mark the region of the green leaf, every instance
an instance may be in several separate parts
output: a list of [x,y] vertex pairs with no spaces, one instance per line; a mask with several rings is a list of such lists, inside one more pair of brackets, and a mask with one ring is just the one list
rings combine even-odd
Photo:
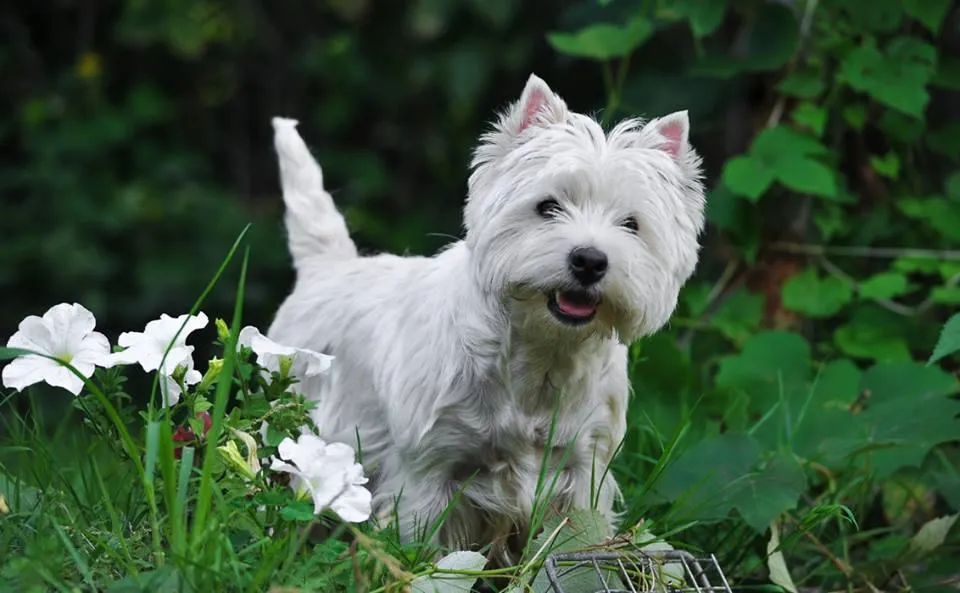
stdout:
[[680,9],[689,21],[693,34],[699,38],[709,35],[715,31],[722,23],[727,7],[727,0],[686,0]]
[[843,108],[842,113],[845,122],[851,126],[855,131],[861,131],[865,126],[867,119],[867,111],[865,106],[858,104],[853,105],[849,105]]
[[894,361],[909,360],[911,356],[906,342],[900,334],[887,327],[854,319],[836,330],[834,334],[834,340],[841,351],[850,357],[871,359],[881,361]]
[[777,70],[789,62],[795,54],[799,39],[799,29],[796,14],[788,7],[779,3],[761,3],[753,13],[752,26],[747,29],[743,38],[738,42],[736,52],[731,51],[725,55],[715,51],[708,52],[691,70],[692,75],[721,78],[730,78],[744,72],[761,72]]
[[960,313],[955,313],[944,325],[937,343],[928,361],[929,365],[955,353],[960,350]]
[[284,519],[289,521],[304,522],[308,522],[314,520],[314,505],[312,501],[300,501],[298,500],[287,504],[280,509],[280,516]]
[[795,392],[804,390],[810,371],[810,346],[802,337],[793,333],[777,331],[768,331],[757,334],[746,341],[741,352],[724,358],[720,361],[715,384],[721,390],[746,394],[760,409],[765,410],[783,397],[792,398]]
[[[421,576],[410,582],[410,593],[469,593],[478,579],[477,576],[450,573],[438,572],[432,574]],[[436,564],[436,568],[442,571],[464,571],[477,572],[483,570],[488,560],[484,555],[471,551],[457,551],[443,557]]]
[[886,272],[875,275],[859,284],[858,289],[861,297],[864,298],[878,300],[888,300],[904,294],[909,291],[908,279],[905,275],[895,272]]
[[764,194],[773,182],[774,178],[772,172],[765,168],[762,162],[749,156],[738,156],[728,161],[724,167],[722,179],[725,186],[735,194],[743,196],[755,202]]
[[944,286],[942,287],[936,287],[931,291],[930,296],[931,301],[935,303],[955,306],[960,304],[960,286]]
[[742,343],[757,331],[762,321],[764,310],[764,295],[752,293],[743,288],[738,288],[725,299],[710,319],[710,323],[715,327],[725,336],[736,343]]
[[547,40],[557,51],[568,55],[599,60],[607,60],[627,55],[642,45],[654,32],[653,23],[642,17],[635,17],[625,25],[599,24],[590,26],[573,33],[548,33]]
[[818,137],[822,135],[827,121],[827,110],[811,102],[802,102],[796,106],[791,115],[793,121],[809,129]]
[[930,45],[914,37],[899,37],[890,43],[885,52],[881,52],[872,40],[848,53],[841,65],[840,78],[851,87],[870,95],[879,102],[914,117],[922,117],[930,97],[925,88],[936,69],[936,50]]
[[788,76],[777,85],[776,89],[780,92],[787,95],[808,100],[816,98],[824,91],[826,87],[822,79],[822,73],[818,70],[807,70],[796,72]]
[[764,532],[768,524],[787,511],[796,508],[799,497],[806,489],[807,481],[802,468],[792,454],[778,454],[761,470],[750,474],[741,480],[732,484],[736,491],[731,497],[733,505],[747,524],[760,533]]
[[832,275],[821,277],[815,268],[809,267],[800,273],[790,278],[784,285],[782,291],[783,305],[789,309],[814,318],[820,318],[832,316],[841,310],[853,297],[853,289],[848,283]]
[[869,391],[869,401],[874,405],[891,401],[901,398],[906,398],[916,404],[930,400],[934,400],[950,396],[958,391],[958,383],[957,378],[937,367],[925,365],[919,362],[909,361],[905,362],[893,362],[877,364],[866,371],[863,376],[862,389]]
[[715,520],[725,518],[733,508],[730,494],[736,494],[740,488],[738,482],[748,476],[758,461],[761,453],[760,445],[749,435],[726,433],[705,438],[695,443],[667,466],[652,487],[651,496],[656,500],[674,502],[674,514],[685,519]]
[[[960,242],[960,203],[937,196],[921,198],[901,198],[897,203],[898,209],[909,217],[922,221],[928,226],[946,238]],[[924,264],[936,268],[936,262],[928,259]]]
[[[561,516],[552,516],[543,522],[541,534],[532,542],[529,550],[531,554],[545,547],[545,554],[564,552],[572,552],[596,546],[607,540],[610,524],[596,509],[575,509]],[[595,591],[601,588],[602,582],[595,571],[573,571],[562,576],[560,580],[564,591]],[[554,591],[545,571],[540,571],[532,583],[532,590],[537,593],[549,593]],[[615,573],[609,572],[602,576],[614,589],[619,579]],[[556,532],[553,541],[547,539]]]
[[896,153],[892,151],[881,157],[870,155],[870,161],[871,167],[881,176],[894,180],[899,179],[900,161]]
[[779,162],[776,172],[777,179],[788,188],[802,194],[807,194],[830,198],[837,198],[838,190],[833,172],[825,165],[815,160],[801,157],[792,157]]
[[750,152],[766,160],[776,160],[783,155],[796,156],[824,156],[831,153],[819,140],[810,136],[793,130],[783,125],[779,125],[762,130],[755,139]]
[[903,0],[903,8],[907,15],[921,23],[934,34],[938,33],[951,4],[951,0]]
[[23,356],[33,355],[34,353],[29,350],[18,348],[0,347],[0,361],[5,360],[11,360]]

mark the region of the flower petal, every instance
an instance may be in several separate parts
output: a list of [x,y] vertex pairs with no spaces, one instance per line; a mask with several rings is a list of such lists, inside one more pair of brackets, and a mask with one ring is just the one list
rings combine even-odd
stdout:
[[55,354],[56,345],[48,324],[39,316],[32,315],[23,319],[19,324],[18,331],[11,336],[7,343],[7,347],[28,349],[33,351],[51,355]]
[[73,304],[61,303],[50,308],[43,316],[44,321],[48,324],[52,336],[59,344],[61,349],[66,350],[57,354],[71,353],[78,348],[84,337],[95,329],[96,322],[94,314],[80,304]]
[[295,362],[294,367],[294,373],[301,377],[309,377],[318,375],[328,370],[332,363],[335,357],[306,349],[296,348]]
[[72,362],[75,366],[79,364],[90,364],[98,366],[104,366],[107,362],[110,352],[110,347],[109,340],[102,334],[98,332],[91,332],[83,339],[76,350],[72,352]]
[[363,487],[354,486],[349,488],[334,500],[330,507],[342,520],[353,523],[358,523],[368,520],[372,512],[372,496],[369,490]]
[[32,355],[15,358],[2,369],[2,382],[5,387],[21,391],[28,386],[45,381],[48,374],[56,367],[61,366],[56,361]]
[[84,386],[84,380],[77,376],[67,367],[51,361],[56,365],[56,368],[51,369],[45,374],[44,381],[52,386],[60,387],[68,391],[74,395],[78,395]]

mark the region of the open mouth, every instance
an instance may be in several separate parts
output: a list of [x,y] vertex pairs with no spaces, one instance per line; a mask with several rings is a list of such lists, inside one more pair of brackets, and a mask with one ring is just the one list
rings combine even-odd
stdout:
[[595,317],[600,298],[598,294],[582,290],[558,290],[549,294],[547,298],[547,306],[551,313],[561,322],[570,325],[582,325],[588,323]]

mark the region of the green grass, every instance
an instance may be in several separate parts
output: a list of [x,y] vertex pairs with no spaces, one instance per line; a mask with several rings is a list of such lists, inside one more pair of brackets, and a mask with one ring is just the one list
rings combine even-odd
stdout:
[[[952,527],[960,478],[955,436],[933,439],[935,415],[913,428],[897,405],[870,427],[869,442],[851,442],[840,429],[885,408],[851,400],[837,411],[836,398],[856,368],[796,360],[796,340],[780,334],[760,334],[763,347],[744,346],[740,353],[721,362],[715,381],[739,390],[693,390],[676,385],[677,350],[670,336],[650,339],[632,349],[632,375],[636,396],[630,411],[628,436],[613,467],[595,469],[597,481],[611,471],[623,487],[623,534],[615,541],[602,541],[590,510],[576,510],[570,520],[551,514],[548,502],[554,483],[544,458],[531,534],[523,559],[514,568],[460,573],[539,592],[548,590],[540,568],[548,553],[595,547],[634,549],[647,531],[695,554],[715,554],[737,590],[779,591],[770,576],[771,562],[783,562],[797,586],[849,590],[938,589],[955,574],[960,545]],[[261,460],[307,419],[308,406],[288,393],[290,381],[276,374],[269,383],[259,379],[259,370],[235,352],[236,337],[242,320],[244,276],[249,253],[240,264],[236,304],[225,344],[222,372],[214,382],[186,396],[172,414],[153,405],[155,398],[130,397],[122,369],[100,370],[81,398],[42,388],[0,397],[0,590],[6,591],[400,591],[413,579],[438,572],[432,561],[449,550],[399,542],[392,526],[344,525],[329,516],[314,517],[311,504],[300,500],[283,484],[245,482],[225,464],[215,448],[229,438],[227,427],[254,433],[259,421],[270,414],[271,429],[259,452]],[[916,416],[954,401],[956,378],[919,364],[870,371],[885,379],[874,387],[875,396],[898,405],[897,393],[883,393],[896,380],[927,389],[922,400],[911,402]],[[175,457],[172,433],[198,410],[211,411],[211,432]],[[757,394],[757,382],[770,386],[766,407],[736,411],[747,393]],[[241,236],[192,310],[197,311],[238,250]],[[780,546],[768,546],[772,527],[778,531]],[[770,368],[778,349],[791,355]],[[268,402],[280,399],[286,404],[272,409]],[[916,460],[904,463],[902,457],[912,451]],[[715,398],[728,394],[719,410]]]

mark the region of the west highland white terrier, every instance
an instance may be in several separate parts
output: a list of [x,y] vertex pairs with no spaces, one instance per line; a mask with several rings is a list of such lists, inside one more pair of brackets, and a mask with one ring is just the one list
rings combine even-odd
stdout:
[[696,266],[705,205],[699,157],[688,142],[689,122],[685,110],[649,122],[627,119],[606,133],[594,119],[572,111],[540,78],[531,75],[521,96],[481,138],[473,160],[464,215],[465,237],[432,257],[359,256],[343,218],[323,186],[322,172],[289,119],[274,119],[290,249],[297,274],[295,287],[278,311],[268,336],[282,343],[336,355],[331,372],[303,383],[303,393],[320,401],[314,416],[324,439],[358,444],[373,484],[375,513],[383,519],[397,518],[402,538],[415,541],[430,532],[435,543],[458,549],[488,547],[504,563],[514,560],[537,501],[559,510],[595,507],[615,526],[619,486],[607,470],[625,434],[628,396],[627,345],[662,328],[676,307],[679,290]]

